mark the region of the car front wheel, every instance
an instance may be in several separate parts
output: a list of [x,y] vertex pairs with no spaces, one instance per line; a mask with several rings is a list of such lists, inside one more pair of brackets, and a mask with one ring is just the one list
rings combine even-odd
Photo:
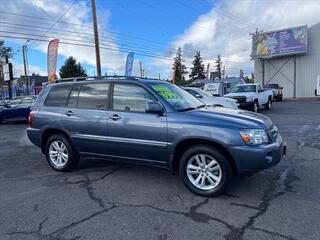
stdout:
[[57,134],[50,137],[47,142],[45,150],[46,157],[50,166],[55,170],[57,171],[61,171],[62,172],[71,170],[77,165],[79,161],[79,157],[77,153],[68,139],[62,134]]
[[252,107],[252,111],[257,113],[259,110],[259,105],[257,100],[254,100]]
[[272,101],[270,97],[269,96],[268,101],[265,105],[265,109],[268,110],[270,110],[272,106]]
[[232,177],[232,170],[229,162],[225,155],[213,147],[208,145],[199,145],[191,148],[184,153],[180,161],[180,165],[179,170],[181,179],[187,188],[194,193],[202,196],[209,197],[216,196],[222,193],[226,189],[230,182]]

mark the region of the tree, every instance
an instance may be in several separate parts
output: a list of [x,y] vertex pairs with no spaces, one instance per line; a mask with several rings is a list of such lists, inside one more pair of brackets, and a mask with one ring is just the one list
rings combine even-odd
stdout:
[[13,55],[13,51],[12,48],[8,47],[6,47],[4,41],[2,40],[0,40],[0,57],[4,59],[5,59],[5,56],[8,56],[10,59]]
[[254,83],[254,75],[252,72],[251,77],[251,79],[249,76],[245,76],[244,79],[245,82],[248,83]]
[[215,57],[215,66],[218,79],[221,79],[223,74],[222,71],[223,71],[222,69],[222,65],[223,63],[221,59],[220,55],[219,53],[216,59]]
[[175,63],[175,84],[179,85],[183,85],[185,82],[185,74],[187,73],[186,68],[187,67],[183,64],[182,63],[182,51],[180,46],[177,51],[176,56],[174,59]]
[[70,57],[66,59],[64,63],[61,67],[59,71],[60,76],[61,78],[76,77],[86,77],[87,75],[87,74],[86,70],[82,67],[80,63],[77,63],[76,59],[74,57],[70,56]]
[[204,65],[202,62],[202,57],[201,59],[200,51],[197,51],[195,55],[195,57],[193,61],[193,67],[191,69],[191,74],[188,76],[192,79],[191,80],[201,79],[205,79],[206,78],[205,74],[205,70]]

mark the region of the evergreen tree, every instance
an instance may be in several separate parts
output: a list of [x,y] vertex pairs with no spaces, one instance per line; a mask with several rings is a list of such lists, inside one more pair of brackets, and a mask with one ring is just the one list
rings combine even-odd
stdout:
[[175,60],[175,84],[180,85],[186,84],[185,83],[185,74],[187,73],[186,68],[187,67],[183,64],[182,63],[182,51],[180,46],[177,51],[176,56],[174,60]]
[[222,79],[222,74],[223,76],[222,70],[223,72],[222,67],[222,61],[219,53],[216,59],[215,57],[215,66],[217,74],[218,79]]
[[13,54],[13,52],[12,48],[8,47],[6,47],[4,41],[2,40],[0,40],[0,57],[4,59],[5,59],[5,56],[9,56],[7,57],[11,58]]
[[195,55],[195,57],[193,61],[193,67],[191,69],[191,74],[189,76],[191,80],[201,79],[205,79],[206,78],[205,74],[205,70],[204,65],[202,62],[202,57],[201,59],[200,51],[197,51]]
[[61,78],[78,77],[86,77],[87,75],[87,74],[86,70],[82,67],[80,63],[77,63],[76,59],[74,57],[70,56],[70,57],[66,59],[64,63],[61,67],[59,71],[60,76]]

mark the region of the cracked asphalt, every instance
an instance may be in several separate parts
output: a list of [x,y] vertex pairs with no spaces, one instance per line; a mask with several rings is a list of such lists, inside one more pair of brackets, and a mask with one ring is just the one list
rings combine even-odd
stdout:
[[320,239],[320,177],[320,101],[287,101],[274,103],[272,111],[262,113],[268,115],[277,125],[288,146],[287,158],[274,167],[247,178],[235,178],[234,182],[226,194],[215,198],[203,198],[192,194],[181,183],[178,176],[160,169],[131,165],[126,165],[91,159],[83,159],[77,169],[70,173],[58,173],[51,170],[40,150],[29,142],[26,136],[26,124],[0,124],[0,240],[17,239],[33,240],[40,239],[154,239],[162,240],[171,239],[310,239]]

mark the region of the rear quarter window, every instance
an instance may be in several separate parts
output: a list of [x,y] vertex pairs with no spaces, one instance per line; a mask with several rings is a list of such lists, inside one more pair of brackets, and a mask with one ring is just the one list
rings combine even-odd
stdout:
[[46,99],[44,104],[45,106],[56,107],[64,107],[66,106],[70,91],[71,91],[72,87],[71,83],[70,85],[64,85],[56,86],[52,87]]

